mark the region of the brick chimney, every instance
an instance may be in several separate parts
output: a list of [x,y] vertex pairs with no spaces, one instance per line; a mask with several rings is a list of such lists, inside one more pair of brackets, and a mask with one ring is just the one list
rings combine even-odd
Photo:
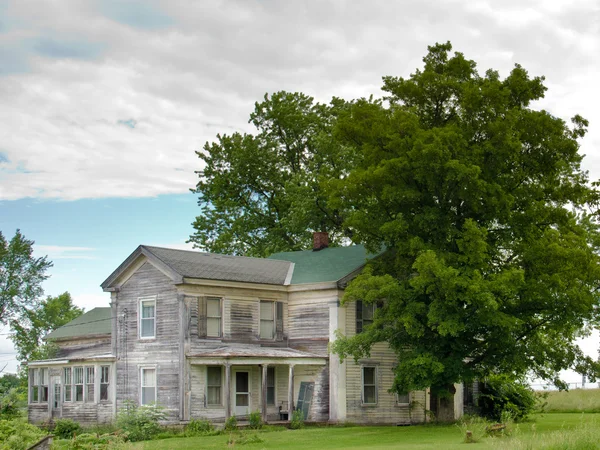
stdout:
[[324,248],[328,247],[329,240],[327,232],[314,232],[313,235],[313,251],[318,251]]

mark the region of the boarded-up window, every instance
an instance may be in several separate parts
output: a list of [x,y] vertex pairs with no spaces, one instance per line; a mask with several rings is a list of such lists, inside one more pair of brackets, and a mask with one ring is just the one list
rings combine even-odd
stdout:
[[64,401],[67,402],[71,402],[72,400],[72,370],[69,366],[68,368],[64,368],[63,373],[64,395]]
[[358,334],[362,332],[365,328],[373,323],[374,313],[376,308],[376,304],[367,304],[361,301],[356,301],[356,333]]
[[146,405],[151,404],[156,402],[156,369],[152,368],[141,368],[141,404]]
[[377,404],[377,379],[376,374],[377,370],[376,367],[372,367],[362,366],[362,404]]
[[109,399],[109,378],[110,370],[109,366],[101,366],[100,377],[100,399],[101,401]]
[[221,311],[221,298],[208,297],[206,300],[206,336],[211,337],[221,337],[222,322]]
[[216,367],[209,366],[207,369],[207,405],[222,405],[221,397],[222,377],[221,373],[222,373],[221,366],[214,366]]
[[95,371],[94,367],[86,367],[86,378],[85,401],[88,402],[94,402],[95,400],[94,396],[95,378]]
[[267,367],[267,405],[275,405],[275,367]]
[[147,299],[140,299],[139,311],[140,321],[140,338],[155,338],[156,316],[156,298]]
[[73,367],[73,374],[75,390],[75,401],[79,402],[83,402],[84,382],[84,376],[83,367]]
[[273,339],[275,330],[275,312],[274,307],[275,303],[271,301],[260,301],[260,339]]

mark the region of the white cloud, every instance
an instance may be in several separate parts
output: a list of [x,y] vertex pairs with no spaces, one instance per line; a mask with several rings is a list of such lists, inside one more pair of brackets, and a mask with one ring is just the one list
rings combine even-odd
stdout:
[[86,247],[69,246],[49,245],[42,245],[34,244],[34,250],[36,254],[43,255],[47,255],[50,260],[63,259],[94,259],[96,258],[88,253],[93,252],[97,249]]
[[[73,199],[109,197],[143,197],[186,192],[196,184],[200,162],[194,152],[217,134],[251,130],[246,121],[254,103],[267,92],[298,89],[327,102],[333,95],[349,98],[380,94],[381,75],[407,75],[420,65],[427,45],[451,39],[456,50],[477,61],[482,72],[491,66],[506,74],[517,61],[536,75],[544,74],[551,89],[540,106],[566,119],[576,112],[591,120],[592,130],[582,146],[588,155],[600,143],[597,77],[600,73],[600,61],[593,56],[600,51],[600,8],[595,1],[551,2],[538,0],[497,2],[439,1],[351,1],[300,2],[228,1],[215,3],[176,1],[152,2],[150,7],[136,15],[129,8],[76,1],[45,3],[22,1],[10,2],[3,21],[5,32],[0,35],[0,53],[5,47],[12,57],[11,73],[3,74],[0,93],[0,199],[12,200],[25,197]],[[593,178],[600,178],[600,158],[593,154],[585,163]]]

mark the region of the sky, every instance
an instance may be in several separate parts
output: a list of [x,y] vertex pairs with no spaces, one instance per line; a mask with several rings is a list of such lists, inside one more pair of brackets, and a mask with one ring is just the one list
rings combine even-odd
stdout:
[[[87,309],[108,305],[109,297],[98,285],[140,244],[185,248],[198,209],[196,196],[191,191],[202,167],[195,152],[219,133],[253,132],[247,120],[255,102],[266,94],[282,90],[303,92],[324,103],[334,96],[350,99],[381,95],[382,75],[407,76],[421,66],[429,44],[451,41],[455,50],[476,61],[481,74],[492,67],[505,77],[516,62],[525,67],[532,76],[546,76],[547,96],[534,105],[566,120],[579,113],[591,123],[580,150],[587,155],[583,165],[593,180],[600,178],[600,57],[600,3],[596,0],[508,0],[504,1],[420,0],[217,1],[207,2],[177,1],[58,0],[54,1],[0,0],[0,231],[10,239],[17,228],[35,242],[36,255],[47,255],[54,263],[44,287],[48,296],[70,291],[76,304]],[[7,372],[16,370],[12,344],[6,337],[7,329],[0,329],[0,368],[8,362]],[[583,347],[596,357],[597,335]]]

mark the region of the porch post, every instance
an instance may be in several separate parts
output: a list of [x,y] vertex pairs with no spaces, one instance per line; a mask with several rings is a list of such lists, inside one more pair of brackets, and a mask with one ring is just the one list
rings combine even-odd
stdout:
[[231,371],[231,367],[229,363],[225,363],[225,385],[224,389],[225,403],[225,416],[227,420],[231,415],[231,400],[230,391]]
[[267,381],[268,365],[263,363],[262,370],[262,390],[261,394],[262,400],[261,408],[262,416],[262,421],[267,423]]
[[294,410],[293,396],[294,392],[294,384],[293,380],[294,372],[294,365],[290,363],[289,368],[288,393],[288,421],[291,421],[292,417],[292,414]]

